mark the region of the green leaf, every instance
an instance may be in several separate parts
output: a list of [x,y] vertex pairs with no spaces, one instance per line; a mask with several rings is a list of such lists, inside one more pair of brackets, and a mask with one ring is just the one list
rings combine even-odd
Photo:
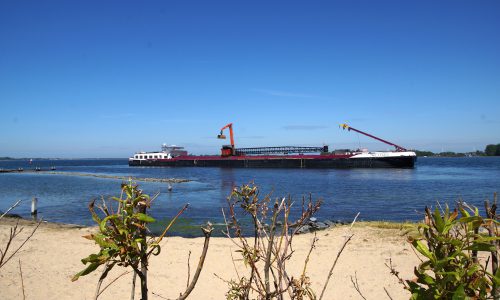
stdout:
[[462,206],[463,205],[459,205],[459,209],[461,213],[463,216],[468,217],[470,216],[469,212],[466,211]]
[[137,213],[133,216],[136,218],[141,221],[148,223],[151,223],[157,221],[152,217],[143,213]]
[[101,255],[101,252],[97,253],[99,254],[91,254],[87,257],[82,259],[81,262],[84,264],[96,262],[99,260],[99,256]]
[[451,230],[450,229],[454,227],[455,223],[456,222],[451,221],[450,222],[446,222],[446,225],[445,225],[442,233],[445,234],[449,234],[447,233]]
[[435,284],[435,279],[430,276],[424,273],[420,273],[418,276],[418,282],[424,284],[431,286],[431,285]]
[[438,208],[436,206],[434,213],[433,212],[433,217],[435,224],[435,226],[437,230],[439,233],[443,233],[444,227],[445,225],[441,215]]
[[482,236],[475,241],[477,242],[482,242],[486,243],[488,242],[500,240],[500,237],[496,236],[492,237],[482,237]]
[[475,228],[479,228],[484,222],[482,217],[478,216],[473,216],[469,217],[465,217],[460,219],[459,221],[462,223],[471,223],[472,227]]
[[152,255],[156,256],[160,254],[161,250],[161,246],[159,244],[155,243],[153,244],[150,245],[150,246],[152,249]]
[[94,234],[96,235],[92,235],[94,241],[102,248],[117,248],[116,244],[112,242],[106,240],[106,236],[102,234]]
[[110,215],[106,217],[99,223],[101,224],[99,224],[101,232],[105,232],[106,228],[106,224],[108,220],[111,220],[116,219],[120,216],[116,215]]
[[99,262],[104,263],[110,259],[116,252],[116,250],[108,249],[102,251],[100,256],[99,257]]
[[435,259],[434,255],[429,251],[428,247],[424,245],[421,241],[417,240],[414,240],[412,243],[415,249],[421,253],[423,255],[429,259],[434,261]]
[[446,257],[440,260],[436,261],[436,262],[433,269],[434,269],[434,272],[436,272],[442,269],[443,269],[449,265],[449,261],[454,259],[454,257],[452,256],[448,257]]
[[123,200],[117,197],[111,197],[111,199],[121,203],[123,202]]
[[72,279],[72,281],[77,281],[80,276],[84,276],[92,272],[98,268],[101,264],[97,262],[93,262],[95,263],[92,263],[86,268],[80,272],[74,275],[74,276]]
[[461,283],[461,285],[459,285],[454,293],[453,292],[452,300],[465,300],[466,298],[465,289],[464,291],[464,287]]
[[430,270],[432,267],[432,262],[430,260],[426,260],[428,261],[425,261],[419,265],[419,270],[423,272],[426,270]]
[[467,223],[475,221],[479,219],[481,217],[475,216],[470,216],[466,217],[463,217],[458,220],[462,223]]
[[492,279],[498,287],[499,285],[500,287],[500,268],[497,268],[496,272],[493,277],[492,275]]
[[467,271],[467,276],[471,276],[475,273],[481,270],[482,269],[478,266],[480,265],[472,265]]
[[465,250],[469,250],[484,251],[492,252],[496,251],[496,246],[488,243],[484,243],[476,242],[471,245],[463,249]]

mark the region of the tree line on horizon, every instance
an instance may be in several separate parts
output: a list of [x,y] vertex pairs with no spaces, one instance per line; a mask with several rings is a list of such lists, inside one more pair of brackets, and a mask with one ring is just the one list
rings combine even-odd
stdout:
[[498,144],[490,144],[486,146],[484,151],[476,150],[478,151],[472,152],[460,153],[448,151],[445,152],[435,153],[431,151],[427,151],[415,150],[415,153],[419,156],[430,156],[453,157],[476,156],[500,156],[500,143]]
[[491,144],[490,144],[486,146],[485,151],[484,151],[487,156],[500,156],[500,144],[495,144],[497,145]]

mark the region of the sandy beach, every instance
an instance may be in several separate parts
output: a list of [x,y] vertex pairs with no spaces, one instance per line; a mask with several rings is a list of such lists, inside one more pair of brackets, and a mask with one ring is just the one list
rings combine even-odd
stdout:
[[[82,227],[58,224],[43,223],[33,237],[15,257],[0,270],[0,288],[3,299],[23,299],[19,266],[19,259],[21,263],[26,299],[92,299],[100,272],[98,271],[71,282],[72,276],[85,267],[79,260],[97,251],[98,247],[92,242],[81,237],[95,231],[95,227]],[[351,277],[356,274],[361,291],[367,299],[388,299],[384,286],[394,299],[408,299],[410,295],[401,286],[385,265],[391,259],[393,265],[404,279],[412,278],[413,267],[420,262],[399,229],[380,228],[366,223],[356,223],[351,232],[355,235],[345,249],[335,269],[326,292],[325,299],[362,299],[351,283]],[[204,238],[192,238],[170,237],[162,242],[162,251],[160,255],[152,258],[148,274],[150,299],[174,299],[185,289],[187,277],[187,257],[191,250],[191,277],[198,262]],[[197,285],[188,299],[224,299],[228,289],[227,284],[218,277],[230,280],[247,273],[242,260],[232,263],[231,254],[238,259],[237,249],[228,238],[212,238],[204,268]],[[311,279],[313,288],[318,296],[335,257],[343,242],[349,226],[339,226],[317,233],[318,240],[308,265],[308,274]],[[303,263],[313,238],[313,234],[306,234],[295,237],[294,245],[295,252],[288,268],[293,275],[298,276],[303,268]],[[131,273],[121,277],[103,293],[99,299],[130,299]],[[5,218],[0,224],[0,244],[3,249],[14,220]],[[30,233],[34,225],[31,221],[22,220],[20,224],[24,228],[14,246]],[[103,286],[126,270],[116,267],[104,282]],[[140,299],[138,286],[135,299]]]

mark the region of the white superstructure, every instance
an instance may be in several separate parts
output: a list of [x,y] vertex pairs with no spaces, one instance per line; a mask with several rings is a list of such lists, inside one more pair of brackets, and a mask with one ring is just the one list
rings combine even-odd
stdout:
[[161,146],[162,150],[157,152],[138,152],[134,154],[134,156],[129,158],[129,160],[145,160],[166,159],[171,159],[178,156],[183,156],[188,155],[188,152],[182,147],[174,145],[170,145],[164,144]]
[[364,151],[360,152],[354,152],[354,156],[349,157],[353,159],[358,158],[380,158],[399,157],[416,157],[416,153],[412,151],[383,151],[385,152],[380,151],[380,152],[377,151],[373,152]]

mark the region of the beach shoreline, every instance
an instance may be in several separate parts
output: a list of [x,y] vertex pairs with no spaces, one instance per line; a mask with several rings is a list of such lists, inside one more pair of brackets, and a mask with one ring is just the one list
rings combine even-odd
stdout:
[[[87,227],[76,225],[43,222],[30,240],[17,255],[0,270],[0,288],[5,299],[23,299],[19,267],[19,259],[21,262],[26,299],[92,299],[100,272],[99,270],[81,278],[75,282],[71,282],[71,277],[85,267],[79,260],[98,251],[98,245],[81,237],[97,231],[97,227]],[[396,299],[409,298],[410,294],[399,284],[386,265],[390,262],[399,271],[402,278],[409,279],[413,278],[413,269],[420,261],[397,225],[393,226],[370,225],[369,223],[356,223],[352,229],[354,236],[345,249],[334,271],[325,295],[325,299],[362,299],[350,281],[356,277],[363,295],[369,299],[387,298],[384,288]],[[203,238],[168,237],[161,243],[162,249],[160,255],[151,258],[148,279],[151,299],[159,298],[152,293],[168,298],[175,298],[185,289],[187,278],[187,261],[191,250],[191,275],[202,251]],[[210,241],[210,245],[204,267],[197,285],[188,299],[224,299],[228,288],[227,283],[220,279],[235,280],[248,272],[229,238],[213,237]],[[316,232],[318,240],[309,261],[307,274],[311,279],[313,290],[319,295],[333,261],[343,242],[350,226],[339,226]],[[294,240],[294,255],[286,267],[295,278],[301,274],[303,263],[315,234],[308,233],[296,236]],[[11,227],[18,221],[23,230],[12,246],[19,244],[33,229],[36,223],[31,220],[5,218],[0,221],[0,245],[5,245]],[[121,299],[130,297],[131,273],[121,277],[102,294],[99,299]],[[124,269],[114,268],[102,286],[122,273]],[[234,265],[231,256],[235,259]]]

